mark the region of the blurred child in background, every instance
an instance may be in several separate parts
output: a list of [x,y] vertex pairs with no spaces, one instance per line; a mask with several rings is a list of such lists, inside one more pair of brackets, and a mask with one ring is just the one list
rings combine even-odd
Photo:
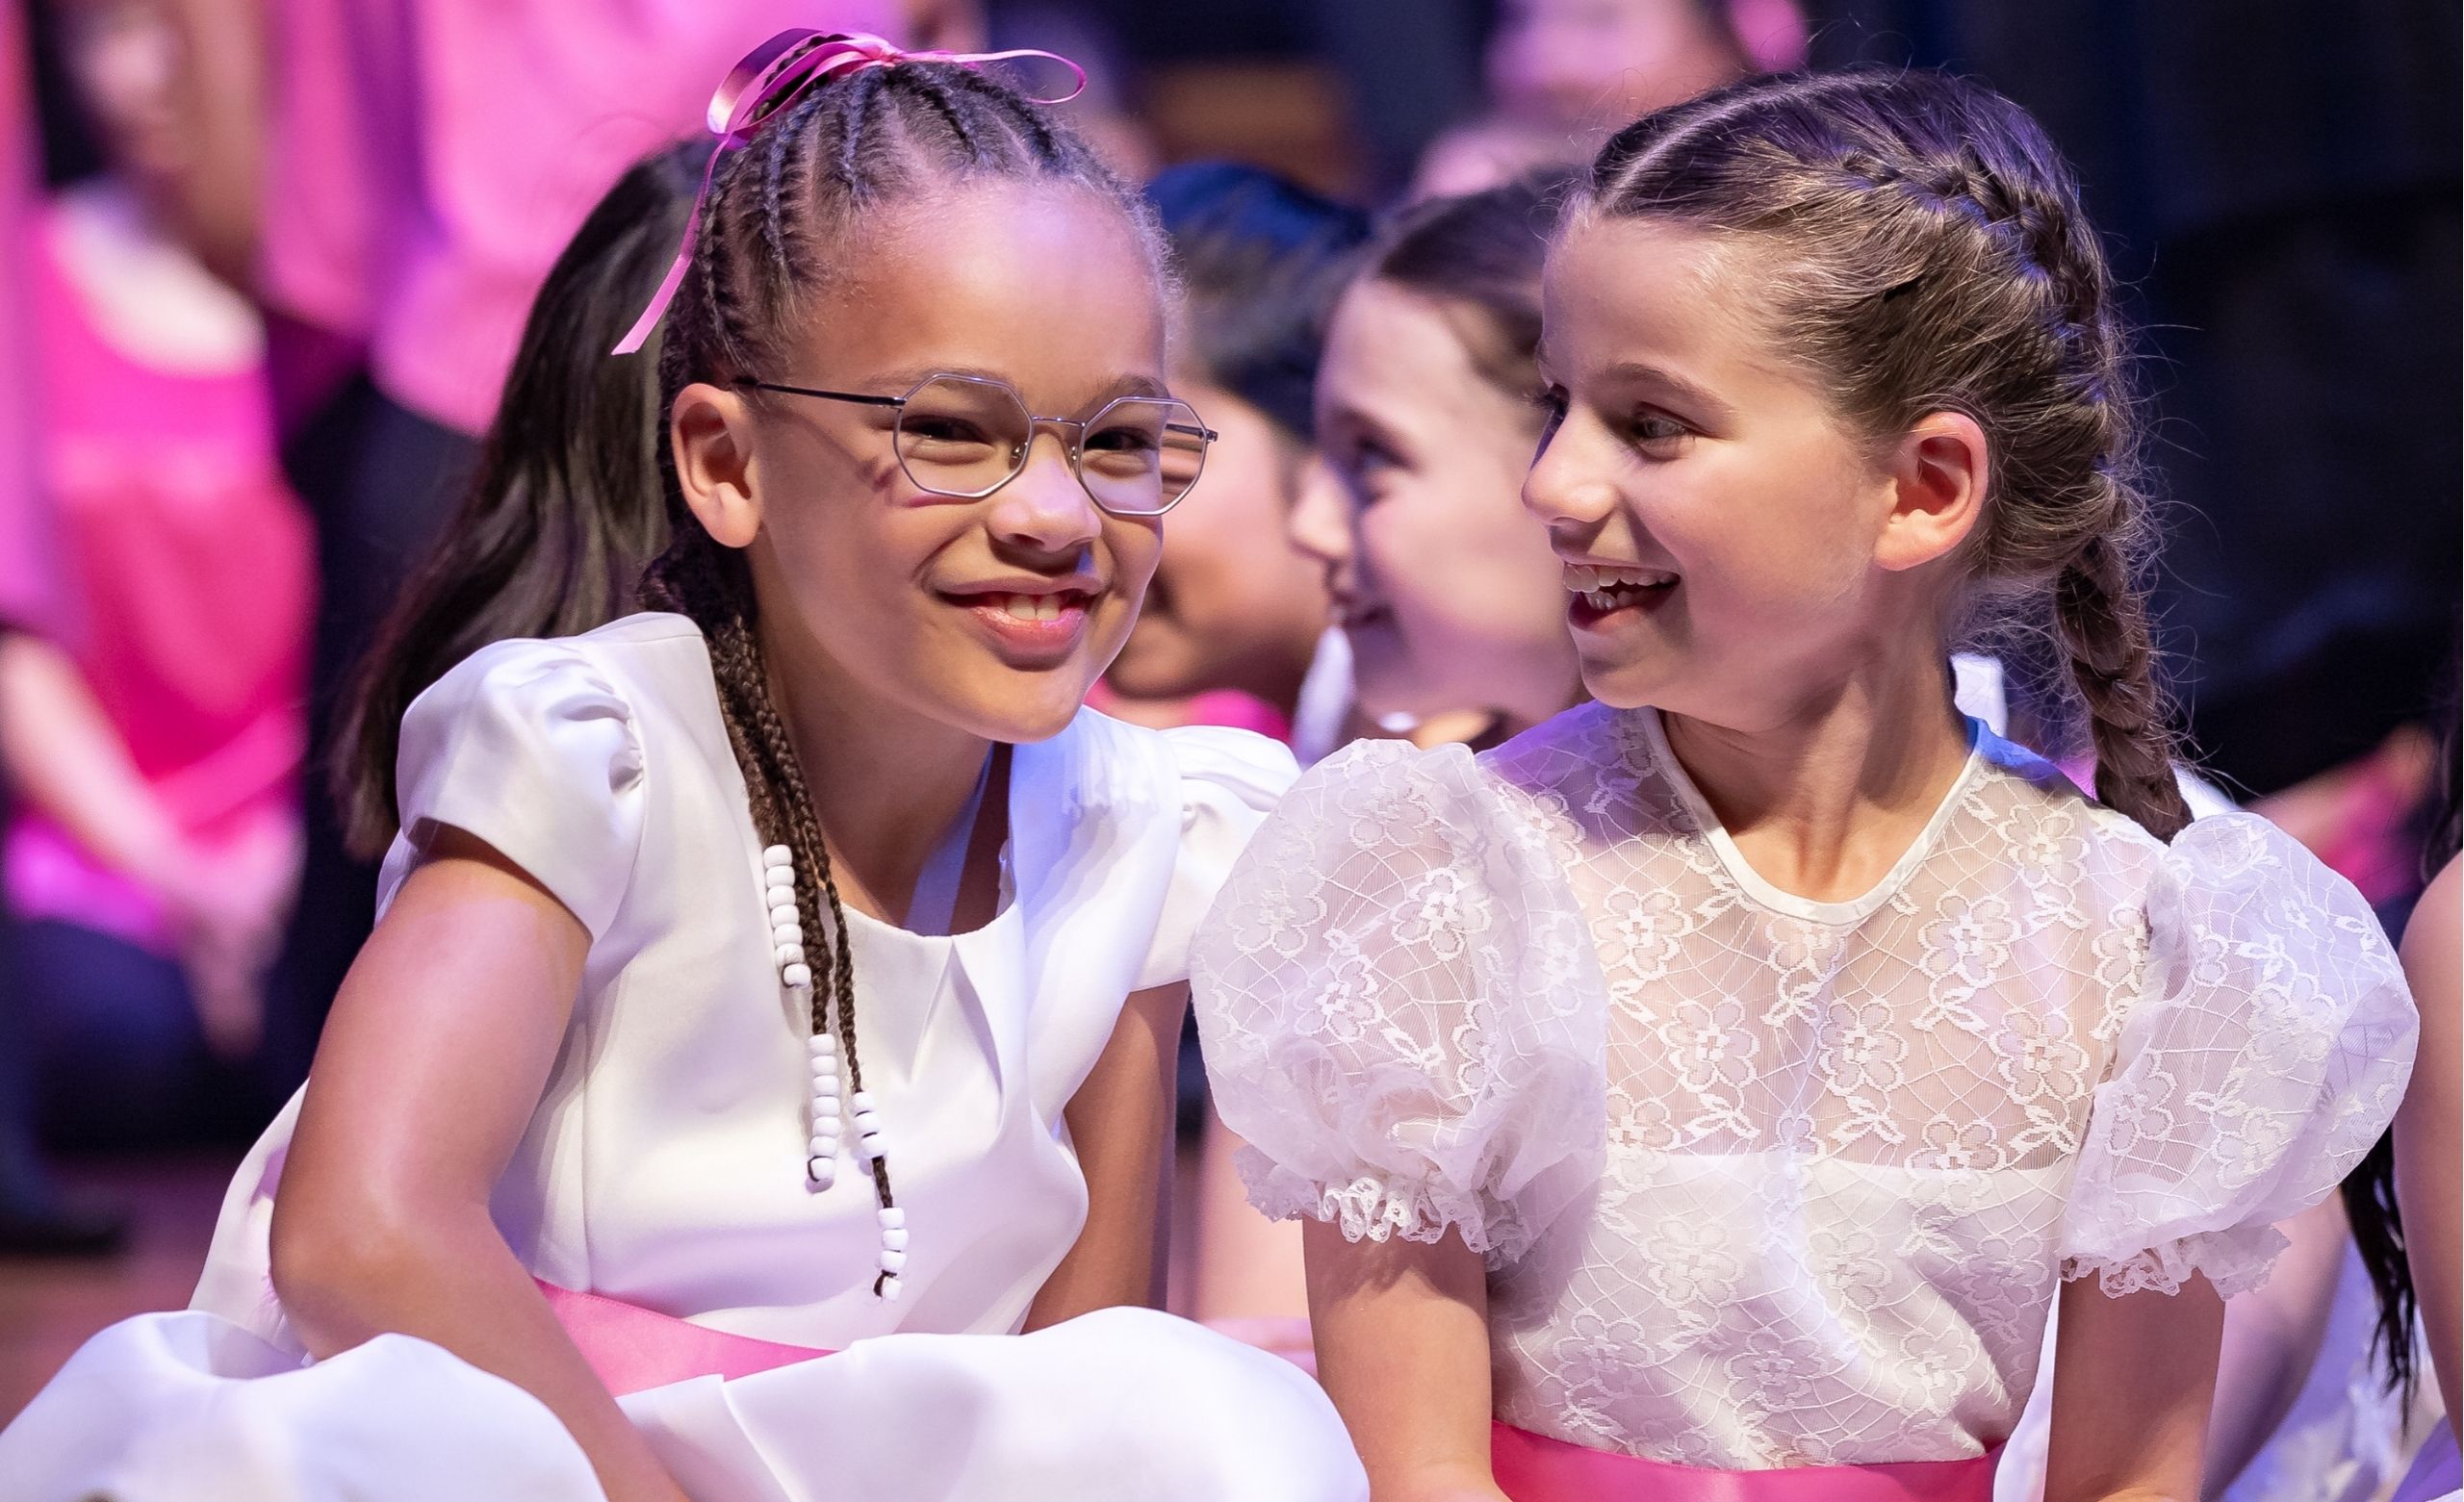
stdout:
[[1229,162],[1176,166],[1154,179],[1146,190],[1171,243],[1185,293],[1174,348],[1176,389],[1188,390],[1219,433],[1201,484],[1172,517],[1169,541],[1131,638],[1106,678],[1123,712],[1141,719],[1150,710],[1211,723],[1238,723],[1291,740],[1315,666],[1318,699],[1339,711],[1348,691],[1343,646],[1329,635],[1330,609],[1324,567],[1288,540],[1290,519],[1305,494],[1330,482],[1315,447],[1311,402],[1326,302],[1368,229],[1367,216],[1261,169]]
[[33,293],[39,503],[50,515],[72,609],[42,631],[0,638],[0,754],[21,804],[6,847],[6,893],[18,920],[10,964],[40,1088],[35,1110],[52,1136],[82,1144],[162,1146],[253,1127],[272,1100],[236,1089],[228,1067],[253,1053],[263,1025],[263,981],[290,906],[298,866],[297,784],[306,635],[313,587],[308,523],[277,470],[265,374],[263,330],[248,300],[204,268],[166,208],[195,163],[172,101],[183,64],[167,8],[141,0],[64,0],[59,9],[68,66],[111,169],[60,193],[35,222],[24,254]]

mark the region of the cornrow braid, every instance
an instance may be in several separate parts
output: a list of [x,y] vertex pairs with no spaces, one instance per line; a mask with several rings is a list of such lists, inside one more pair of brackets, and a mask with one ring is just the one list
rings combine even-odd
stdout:
[[[806,331],[805,312],[838,267],[866,210],[931,186],[984,180],[1035,181],[1091,193],[1116,206],[1137,232],[1161,289],[1169,286],[1162,237],[1144,201],[1081,140],[1014,90],[967,67],[905,62],[860,69],[810,86],[720,162],[712,179],[690,269],[666,314],[658,369],[665,411],[686,385],[779,373],[789,335]],[[834,1037],[854,1095],[863,1092],[850,930],[828,843],[791,735],[769,680],[760,643],[758,604],[745,558],[712,539],[683,500],[671,446],[661,452],[672,541],[642,579],[641,603],[689,617],[703,632],[732,751],[743,775],[753,824],[762,844],[791,853],[796,921],[803,933],[818,936],[808,1022],[814,1038]],[[887,1152],[867,1152],[886,1229],[897,1214]],[[883,1293],[895,1260],[886,1250],[873,1291]]]
[[2009,649],[2043,642],[2059,649],[2067,698],[2084,706],[2097,757],[2096,796],[2168,841],[2191,819],[2173,772],[2178,745],[2141,578],[2154,545],[2139,455],[2141,425],[2128,376],[2128,332],[2116,305],[2110,268],[2067,166],[2027,114],[1989,89],[1938,72],[1858,70],[1750,80],[1655,114],[1620,131],[1600,151],[1567,215],[1662,219],[1776,255],[1770,327],[1783,331],[1783,348],[1879,449],[1932,411],[1963,411],[1986,431],[1992,455],[1986,511],[1965,547],[1965,636]]

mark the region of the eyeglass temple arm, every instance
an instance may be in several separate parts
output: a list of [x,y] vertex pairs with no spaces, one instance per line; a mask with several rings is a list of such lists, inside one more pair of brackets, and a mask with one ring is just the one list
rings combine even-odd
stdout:
[[886,395],[840,392],[770,382],[749,378],[740,378],[732,383],[737,386],[792,395],[878,406],[903,407],[909,398],[904,395]]
[[[749,378],[741,378],[732,384],[759,390],[870,405],[899,407],[906,404],[908,397],[840,392],[771,382]],[[1220,436],[1215,431],[1202,425],[1167,422],[1166,431],[1198,436],[1211,443]],[[1076,420],[1061,419],[1046,419],[1041,420],[1069,422]]]

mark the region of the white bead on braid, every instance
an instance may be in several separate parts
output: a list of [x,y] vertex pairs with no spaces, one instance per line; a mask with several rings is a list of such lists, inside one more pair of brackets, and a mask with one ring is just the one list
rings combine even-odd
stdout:
[[[784,989],[806,1014],[810,1015],[813,979],[803,946],[803,934],[795,896],[793,853],[787,847],[774,844],[763,851],[763,875],[774,955]],[[817,1031],[808,1038],[809,1111],[807,1167],[809,1181],[816,1188],[827,1189],[834,1183],[839,1150],[840,1100],[841,1089],[837,1038],[825,1031]]]
[[879,1263],[883,1275],[879,1282],[879,1296],[886,1301],[896,1301],[902,1290],[902,1275],[907,1260],[907,1235],[904,1209],[890,1205],[878,1210],[882,1241]]
[[[809,1110],[807,1167],[809,1184],[818,1192],[834,1185],[840,1147],[842,1109],[854,1121],[859,1158],[869,1166],[887,1153],[878,1111],[868,1093],[860,1090],[843,1096],[839,1039],[824,1028],[808,1035]],[[803,945],[804,937],[795,893],[794,859],[789,847],[774,845],[763,850],[763,878],[774,955],[784,989],[803,1015],[813,1016],[813,979]],[[887,1302],[901,1295],[909,1243],[903,1209],[886,1205],[878,1210],[881,1232],[877,1295]]]

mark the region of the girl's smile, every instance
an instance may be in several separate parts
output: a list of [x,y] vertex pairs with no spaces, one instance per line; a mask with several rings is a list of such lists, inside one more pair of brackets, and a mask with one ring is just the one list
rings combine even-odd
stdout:
[[1565,586],[1569,592],[1568,621],[1576,631],[1605,631],[1657,608],[1671,597],[1681,581],[1674,573],[1624,564],[1565,560]]
[[1110,594],[1107,584],[1091,574],[1080,573],[1060,577],[1020,576],[974,581],[932,591],[944,605],[962,613],[1006,666],[1018,671],[1045,671],[1063,666],[1078,652],[1085,642],[1091,611]]

